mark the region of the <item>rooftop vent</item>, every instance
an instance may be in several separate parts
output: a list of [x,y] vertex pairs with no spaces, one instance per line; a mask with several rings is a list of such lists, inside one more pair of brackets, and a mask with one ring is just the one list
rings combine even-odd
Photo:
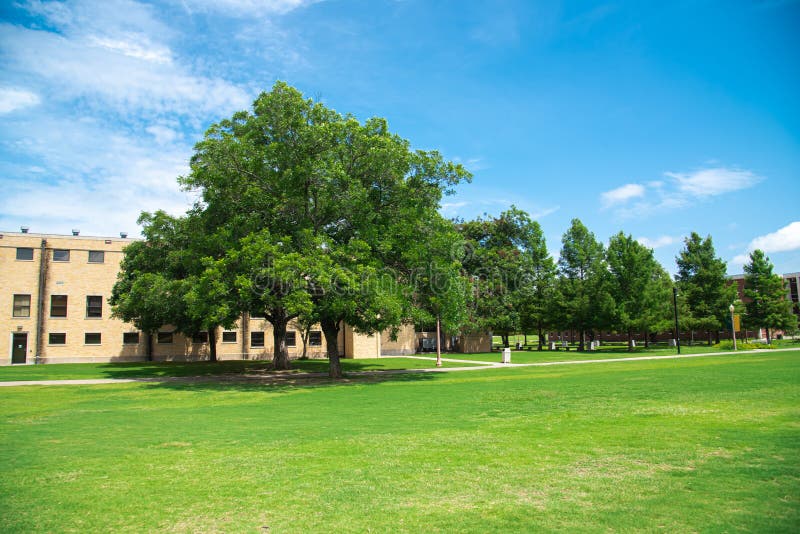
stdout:
[[80,230],[78,229],[72,229],[72,235],[75,236],[79,236],[80,232]]
[[120,232],[120,238],[127,238],[128,235],[127,232]]
[[29,227],[27,226],[21,226],[20,231],[21,229],[21,233],[28,233],[29,229]]

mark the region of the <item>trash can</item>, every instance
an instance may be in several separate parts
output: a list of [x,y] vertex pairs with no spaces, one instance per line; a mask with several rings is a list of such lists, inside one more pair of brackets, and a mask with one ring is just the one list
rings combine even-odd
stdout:
[[506,364],[511,363],[511,349],[509,348],[503,348],[502,351],[502,363]]

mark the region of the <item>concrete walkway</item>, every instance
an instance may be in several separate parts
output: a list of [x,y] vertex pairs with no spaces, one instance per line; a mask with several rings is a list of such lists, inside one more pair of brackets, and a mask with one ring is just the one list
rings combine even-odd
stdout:
[[[347,377],[396,375],[414,373],[428,373],[478,371],[492,368],[536,367],[610,363],[698,358],[798,351],[797,347],[783,349],[760,349],[745,351],[735,351],[696,354],[648,356],[586,360],[576,360],[515,364],[504,364],[497,362],[485,362],[442,358],[442,361],[461,363],[480,364],[467,367],[462,367],[357,371],[345,373]],[[251,382],[276,384],[289,383],[293,381],[328,377],[326,373],[299,373],[271,374],[263,376],[251,375],[215,375],[184,377],[113,378],[99,379],[49,380],[27,381],[0,381],[0,387],[33,386],[113,384],[132,383],[165,383],[169,382],[182,383],[215,382]],[[435,360],[435,358],[415,356],[405,356],[413,359]]]

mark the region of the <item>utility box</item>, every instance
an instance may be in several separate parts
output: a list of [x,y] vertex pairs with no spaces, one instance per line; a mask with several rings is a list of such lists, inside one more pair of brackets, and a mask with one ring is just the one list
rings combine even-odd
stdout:
[[503,348],[502,351],[502,363],[506,364],[510,364],[511,362],[511,349],[509,348]]

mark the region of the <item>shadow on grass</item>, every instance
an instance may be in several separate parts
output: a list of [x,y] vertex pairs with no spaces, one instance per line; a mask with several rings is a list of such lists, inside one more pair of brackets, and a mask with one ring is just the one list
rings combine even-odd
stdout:
[[442,377],[442,373],[418,372],[411,370],[386,370],[390,372],[371,371],[367,374],[352,374],[354,369],[350,369],[351,374],[346,374],[342,379],[331,379],[324,373],[292,372],[272,372],[261,375],[196,375],[190,376],[154,377],[157,381],[145,383],[145,387],[156,389],[167,389],[186,392],[211,391],[264,392],[277,393],[296,391],[300,389],[321,388],[335,386],[354,386],[373,385],[391,382],[405,383],[422,382],[430,382]]

